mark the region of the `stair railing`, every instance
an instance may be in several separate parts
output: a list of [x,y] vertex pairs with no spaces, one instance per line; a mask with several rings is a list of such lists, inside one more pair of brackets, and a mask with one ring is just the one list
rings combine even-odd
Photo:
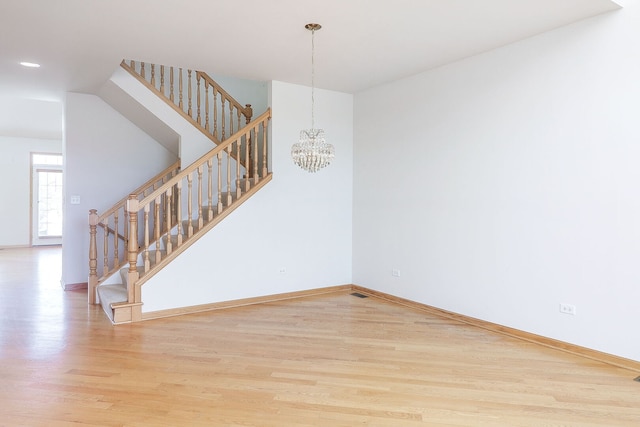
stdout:
[[[141,285],[202,235],[243,201],[253,187],[257,188],[261,182],[268,182],[271,176],[268,169],[267,154],[268,124],[272,113],[268,110],[239,131],[140,200],[132,194],[126,204],[129,220],[129,236],[138,236],[138,240],[129,239],[127,258],[129,265],[127,283],[128,302],[120,305],[141,306]],[[153,224],[173,218],[177,218],[175,224],[167,222],[164,235]],[[245,158],[251,165],[249,172],[235,158]],[[139,252],[142,256],[142,266],[138,267]],[[175,203],[161,203],[174,198]],[[249,153],[260,153],[253,156]]]
[[[173,177],[177,175],[180,170],[180,162],[179,160],[155,176],[133,191],[131,195],[119,201],[112,207],[99,215],[96,209],[90,209],[89,214],[90,240],[89,249],[89,262],[88,295],[89,303],[96,304],[96,294],[95,289],[99,283],[124,266],[129,261],[125,255],[128,250],[129,234],[129,213],[126,209],[126,203],[133,194],[138,200],[146,197]],[[98,256],[99,246],[102,250],[102,262],[98,263]],[[167,198],[162,202],[167,205]]]
[[215,144],[219,144],[251,122],[253,112],[251,104],[242,105],[229,94],[206,73],[199,71],[177,67],[122,60],[121,66],[151,90],[212,140]]

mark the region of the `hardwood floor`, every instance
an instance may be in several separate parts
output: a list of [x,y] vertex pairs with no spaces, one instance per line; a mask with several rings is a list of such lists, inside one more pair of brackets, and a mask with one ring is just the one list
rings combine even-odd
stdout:
[[640,426],[640,382],[633,381],[636,373],[490,332],[371,297],[363,299],[339,293],[112,327],[98,307],[86,307],[86,291],[61,291],[59,284],[59,249],[0,249],[0,426],[228,426],[357,426]]

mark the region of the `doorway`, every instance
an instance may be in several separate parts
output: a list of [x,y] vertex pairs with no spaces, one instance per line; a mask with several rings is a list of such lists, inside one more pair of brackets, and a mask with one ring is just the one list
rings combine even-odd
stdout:
[[32,153],[32,242],[32,246],[51,245],[62,245],[63,203],[63,177],[62,154],[52,154]]

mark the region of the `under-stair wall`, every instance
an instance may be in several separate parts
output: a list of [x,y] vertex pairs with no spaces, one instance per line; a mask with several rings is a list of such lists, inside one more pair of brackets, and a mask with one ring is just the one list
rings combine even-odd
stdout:
[[142,286],[143,298],[143,317],[152,317],[154,313],[186,307],[267,295],[298,291],[351,283],[352,103],[352,95],[316,89],[316,122],[327,130],[327,138],[336,146],[336,158],[332,165],[316,174],[310,174],[301,170],[291,162],[290,150],[301,129],[310,126],[310,88],[273,81],[270,85],[270,103],[274,115],[271,122],[270,154],[274,179]]
[[[65,196],[64,229],[62,264],[62,279],[66,285],[87,282],[88,268],[86,261],[88,252],[87,225],[87,214],[89,209],[106,210],[131,190],[155,175],[175,162],[178,158],[95,95],[68,93],[65,102],[65,135],[64,139],[65,169]],[[71,195],[80,196],[80,204],[70,204]]]

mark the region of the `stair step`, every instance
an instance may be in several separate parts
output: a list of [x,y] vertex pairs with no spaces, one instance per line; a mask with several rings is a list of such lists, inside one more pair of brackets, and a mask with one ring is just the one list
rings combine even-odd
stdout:
[[111,307],[112,302],[113,303],[127,302],[127,288],[122,284],[111,284],[107,285],[101,285],[97,287],[97,293],[99,297],[100,303],[104,311],[113,323],[114,320],[113,310]]

